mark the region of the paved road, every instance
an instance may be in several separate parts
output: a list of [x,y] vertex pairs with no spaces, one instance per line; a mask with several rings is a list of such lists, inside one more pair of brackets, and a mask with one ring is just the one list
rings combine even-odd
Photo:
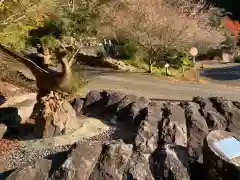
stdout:
[[[87,77],[91,79],[91,82],[83,89],[85,93],[92,89],[99,89],[97,90],[107,89],[118,90],[127,93],[135,94],[139,96],[144,96],[150,98],[160,99],[185,100],[191,100],[193,96],[222,96],[234,100],[240,100],[240,88],[234,87],[227,87],[216,83],[206,84],[200,84],[178,83],[178,84],[167,81],[161,80],[157,77],[141,74],[117,73],[112,70],[104,68],[100,69],[92,68],[88,68],[88,69],[84,67],[83,69],[79,68],[78,70]],[[202,73],[202,75],[212,79],[213,81],[220,82],[226,84],[236,85],[240,85],[239,78],[240,80],[240,67],[238,66],[230,67],[232,66],[224,67],[218,67],[217,69],[205,70]],[[18,69],[25,70],[24,66],[20,63],[14,62],[13,66]]]
[[214,68],[202,70],[201,73],[201,75],[204,79],[204,77],[209,80],[213,82],[219,83],[222,84],[232,85],[236,86],[240,86],[240,68],[239,64],[228,64],[230,65],[225,64],[227,65],[222,65]]
[[92,81],[83,89],[86,94],[90,90],[94,89],[98,90],[107,89],[116,90],[131,94],[134,94],[139,96],[143,96],[154,99],[159,99],[182,100],[191,100],[195,96],[202,96],[206,97],[211,96],[221,96],[233,100],[240,100],[240,88],[236,87],[228,87],[224,85],[216,84],[213,83],[201,84],[180,83],[170,82],[165,80],[161,80],[157,77],[144,74],[115,73],[111,72],[107,73],[100,73],[92,79]]

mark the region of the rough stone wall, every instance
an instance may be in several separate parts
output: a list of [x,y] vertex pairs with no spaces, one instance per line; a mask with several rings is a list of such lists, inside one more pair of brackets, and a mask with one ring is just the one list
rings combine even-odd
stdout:
[[[119,134],[111,139],[104,142],[77,143],[67,154],[63,162],[53,169],[48,169],[49,174],[43,172],[48,167],[49,161],[40,161],[27,167],[17,169],[13,174],[8,177],[9,180],[15,180],[17,176],[22,177],[22,174],[27,172],[31,174],[27,179],[37,179],[36,167],[41,170],[41,175],[43,178],[54,179],[95,180],[188,180],[192,179],[197,180],[204,180],[203,165],[203,161],[202,148],[206,137],[209,132],[213,130],[223,130],[239,134],[240,127],[240,106],[238,102],[232,102],[218,97],[207,98],[195,97],[191,102],[175,103],[162,102],[157,103],[145,98],[106,90],[101,92],[97,91],[92,91],[88,93],[84,99],[75,99],[73,106],[79,114],[95,116],[104,120],[105,122],[116,126]],[[62,155],[56,155],[56,160],[57,158]],[[45,168],[40,167],[46,164]]]

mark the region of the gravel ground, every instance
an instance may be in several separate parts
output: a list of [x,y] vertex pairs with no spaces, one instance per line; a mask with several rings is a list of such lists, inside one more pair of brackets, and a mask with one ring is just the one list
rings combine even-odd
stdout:
[[20,166],[21,165],[27,164],[35,160],[40,159],[49,155],[51,155],[60,152],[69,150],[70,146],[70,145],[66,146],[62,146],[46,149],[38,149],[35,151],[32,150],[25,147],[11,152],[11,153],[6,156],[5,156],[4,160],[6,161],[6,167],[4,167],[8,170],[13,169]]
[[[40,159],[59,152],[68,151],[71,147],[73,145],[66,145],[62,146],[57,146],[46,149],[34,149],[28,146],[18,148],[11,151],[10,153],[6,154],[0,158],[2,160],[0,161],[6,162],[5,165],[5,170],[8,170],[13,169],[22,165],[24,165],[34,161],[38,159]],[[112,134],[115,132],[115,128],[111,128],[111,129],[103,133],[92,137],[88,139],[83,139],[78,142],[79,143],[86,143],[94,141],[103,142],[104,142],[111,139]]]

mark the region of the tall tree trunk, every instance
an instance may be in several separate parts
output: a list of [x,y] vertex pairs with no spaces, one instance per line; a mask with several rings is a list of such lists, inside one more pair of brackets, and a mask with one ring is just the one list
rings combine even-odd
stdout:
[[149,58],[149,68],[148,73],[152,73],[152,69],[153,65],[152,60],[153,59]]

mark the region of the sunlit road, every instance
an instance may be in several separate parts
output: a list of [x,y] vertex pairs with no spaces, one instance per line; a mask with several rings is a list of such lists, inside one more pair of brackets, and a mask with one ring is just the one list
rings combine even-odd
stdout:
[[90,90],[94,89],[98,90],[107,89],[116,90],[131,94],[134,94],[139,96],[143,96],[154,99],[159,99],[182,100],[191,100],[195,96],[202,96],[206,97],[211,96],[221,96],[233,100],[240,100],[240,88],[236,87],[231,87],[214,83],[198,84],[192,84],[184,82],[176,83],[177,82],[172,82],[165,80],[161,80],[157,77],[144,74],[120,73],[108,72],[110,73],[97,73],[92,79],[88,85],[83,89],[86,94]]
[[[107,89],[116,90],[131,94],[134,94],[140,96],[144,96],[153,99],[159,99],[182,100],[191,100],[193,96],[222,96],[232,100],[240,100],[240,88],[236,87],[230,87],[226,85],[230,85],[240,85],[240,67],[235,65],[236,66],[219,67],[219,68],[202,71],[202,75],[204,75],[211,80],[211,83],[203,84],[192,84],[184,82],[177,83],[163,80],[157,77],[144,74],[130,73],[119,73],[114,71],[110,69],[102,68],[86,68],[86,67],[78,69],[78,72],[85,75],[89,79],[92,81],[83,88],[84,93],[86,93],[90,90],[94,89],[98,90]],[[14,67],[18,67],[22,71],[26,71],[26,68],[20,63],[14,62]],[[226,84],[222,85],[218,83],[219,83]],[[19,67],[16,65],[19,64]]]

